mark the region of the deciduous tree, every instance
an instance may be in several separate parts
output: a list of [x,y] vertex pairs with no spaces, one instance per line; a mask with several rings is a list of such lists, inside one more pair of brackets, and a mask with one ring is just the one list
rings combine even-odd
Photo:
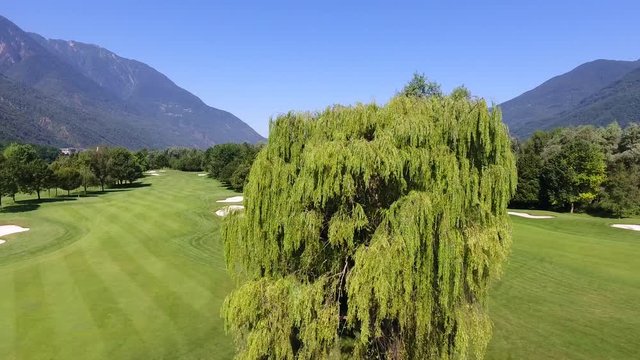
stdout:
[[298,359],[349,358],[426,359],[481,358],[490,339],[491,325],[486,309],[489,284],[498,275],[511,243],[506,207],[516,185],[515,163],[499,110],[490,111],[484,101],[438,97],[396,97],[383,107],[374,104],[330,108],[316,115],[289,113],[272,122],[268,146],[260,152],[252,168],[245,191],[245,213],[231,215],[224,223],[223,234],[228,268],[241,283],[226,300],[223,311],[226,325],[236,340],[239,359]]

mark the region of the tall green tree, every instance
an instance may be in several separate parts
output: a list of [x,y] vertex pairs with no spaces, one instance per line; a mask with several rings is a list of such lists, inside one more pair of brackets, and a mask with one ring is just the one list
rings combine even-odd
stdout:
[[11,170],[7,163],[6,159],[2,153],[0,153],[0,206],[3,206],[1,201],[3,196],[14,196],[18,191],[18,186],[16,182],[11,173]]
[[[79,153],[79,154],[68,156],[61,156],[53,162],[50,166],[54,176],[53,176],[56,188],[60,188],[67,191],[67,195],[70,196],[70,191],[82,186],[86,176],[93,176],[88,167],[88,163],[90,159],[90,155],[87,153]],[[87,171],[90,175],[82,173]],[[86,193],[86,186],[85,188],[85,195]]]
[[4,155],[6,159],[6,164],[9,175],[15,182],[18,186],[19,190],[26,193],[36,193],[39,200],[41,197],[41,190],[45,189],[52,174],[45,161],[39,157],[37,151],[33,146],[25,144],[10,144],[4,151]]
[[[423,74],[416,72],[400,93],[400,95],[410,97],[431,97],[435,96],[439,97],[443,95],[440,85],[435,82],[429,81],[427,77]],[[465,95],[461,97],[471,96],[466,88],[462,87],[454,93],[454,97],[460,97],[460,95]]]
[[261,148],[261,145],[253,145],[246,143],[241,144],[220,144],[206,150],[203,163],[205,169],[211,177],[216,179],[228,186],[237,191],[241,191],[248,180],[249,171],[257,155]]
[[150,152],[149,150],[145,148],[138,151],[134,153],[134,156],[142,171],[147,171],[151,169],[149,161],[150,157]]
[[604,152],[599,145],[584,140],[578,139],[565,145],[552,157],[548,160],[542,172],[541,179],[545,187],[549,201],[554,206],[569,207],[571,213],[573,213],[576,205],[585,205],[591,203],[596,197],[599,192],[601,184],[606,180],[606,165]]
[[603,185],[598,203],[599,208],[618,218],[634,216],[640,214],[640,166],[635,164],[627,166],[621,161],[611,165],[608,171],[607,179]]
[[517,157],[518,181],[517,190],[511,201],[512,206],[531,208],[541,206],[539,201],[541,190],[540,178],[544,164],[543,153],[549,136],[543,132],[535,132],[532,137],[523,143],[518,143],[514,150]]
[[463,85],[462,85],[453,89],[450,96],[455,99],[465,99],[470,100],[472,96],[470,90]]
[[74,166],[81,175],[81,185],[83,188],[85,196],[87,195],[88,187],[92,186],[99,185],[99,181],[91,169],[91,164],[92,158],[90,152],[83,151],[77,154],[74,158]]
[[231,143],[227,144],[219,144],[206,150],[205,155],[205,169],[211,177],[218,178],[225,167],[242,156],[243,151],[240,144],[234,144]]
[[292,359],[353,358],[422,359],[482,358],[492,327],[486,310],[489,285],[498,275],[510,245],[510,231],[506,207],[516,185],[515,162],[499,110],[489,111],[484,101],[435,97],[426,98],[398,96],[384,106],[332,107],[317,115],[291,113],[280,117],[272,124],[268,143],[255,159],[245,191],[245,213],[230,215],[222,227],[228,268],[241,284],[226,298],[223,311],[226,326],[235,338],[239,359]]
[[109,169],[110,149],[106,147],[99,147],[94,150],[89,150],[90,164],[90,168],[92,172],[97,179],[101,187],[101,191],[105,192],[104,189],[109,177]]
[[67,195],[70,196],[70,191],[76,189],[82,185],[82,174],[75,168],[71,166],[66,166],[58,169],[55,173],[55,177],[57,181],[58,187],[62,189],[67,191]]
[[142,177],[142,170],[136,159],[130,151],[121,147],[110,149],[107,165],[108,173],[110,177],[119,183],[122,184],[126,182],[131,183]]

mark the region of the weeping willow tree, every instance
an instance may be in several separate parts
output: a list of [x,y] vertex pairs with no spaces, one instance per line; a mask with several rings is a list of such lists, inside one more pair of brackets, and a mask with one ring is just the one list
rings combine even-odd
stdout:
[[484,101],[455,97],[418,98],[398,96],[385,105],[335,106],[317,114],[289,113],[271,123],[269,142],[254,162],[245,191],[245,213],[229,216],[222,229],[228,267],[240,284],[227,298],[222,310],[228,332],[234,335],[239,359],[335,359],[344,358],[407,359],[461,359],[482,357],[492,332],[486,302],[489,283],[498,276],[510,246],[510,227],[505,209],[516,185],[515,166],[508,135],[498,110],[490,111]]

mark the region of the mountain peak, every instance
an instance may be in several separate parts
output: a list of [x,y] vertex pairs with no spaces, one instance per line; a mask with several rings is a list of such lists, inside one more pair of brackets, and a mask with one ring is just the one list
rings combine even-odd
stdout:
[[[68,135],[63,139],[54,139],[50,142],[74,146],[93,145],[104,142],[125,145],[129,147],[158,147],[173,146],[206,147],[217,143],[232,142],[256,142],[262,140],[261,136],[231,113],[208,106],[194,95],[178,86],[162,73],[139,61],[124,58],[109,50],[99,46],[71,40],[48,39],[38,34],[25,32],[7,19],[0,16],[0,73],[10,79],[30,88],[35,92],[32,101],[46,97],[48,103],[65,107],[64,112],[79,112],[68,116],[77,118],[84,114],[90,115],[91,121],[79,121],[64,127]],[[48,119],[47,124],[65,123],[64,117]],[[83,127],[90,127],[88,134]]]
[[[526,92],[519,96],[500,105],[504,120],[514,135],[521,137],[527,136],[536,130],[566,125],[566,116],[584,105],[584,101],[594,96],[604,89],[619,81],[636,69],[640,68],[640,61],[630,61],[598,59],[580,65],[568,72],[554,77],[535,88]],[[589,119],[585,118],[579,121],[572,119],[571,124],[583,123],[590,123]],[[602,117],[597,121],[607,121]],[[620,120],[611,118],[609,121]]]

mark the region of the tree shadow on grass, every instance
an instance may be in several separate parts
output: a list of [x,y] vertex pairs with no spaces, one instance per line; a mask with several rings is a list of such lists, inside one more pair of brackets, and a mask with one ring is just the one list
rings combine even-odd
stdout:
[[50,197],[38,199],[19,200],[13,203],[6,205],[3,204],[0,208],[0,213],[19,213],[31,211],[38,209],[41,204],[48,203],[75,201],[81,198],[97,197],[119,192],[130,191],[139,188],[149,187],[152,184],[144,183],[135,183],[131,184],[115,185],[103,191],[88,191],[85,195],[83,191],[77,193],[77,192],[70,195],[65,194],[53,195]]
[[31,211],[35,210],[39,208],[41,204],[46,203],[51,203],[69,201],[74,201],[77,199],[73,197],[58,197],[54,198],[32,199],[24,200],[20,200],[13,203],[9,205],[4,206],[0,209],[0,213],[19,213]]
[[38,204],[23,204],[15,203],[17,204],[7,205],[9,206],[4,206],[0,209],[0,213],[19,213],[31,211],[38,209],[41,206]]

